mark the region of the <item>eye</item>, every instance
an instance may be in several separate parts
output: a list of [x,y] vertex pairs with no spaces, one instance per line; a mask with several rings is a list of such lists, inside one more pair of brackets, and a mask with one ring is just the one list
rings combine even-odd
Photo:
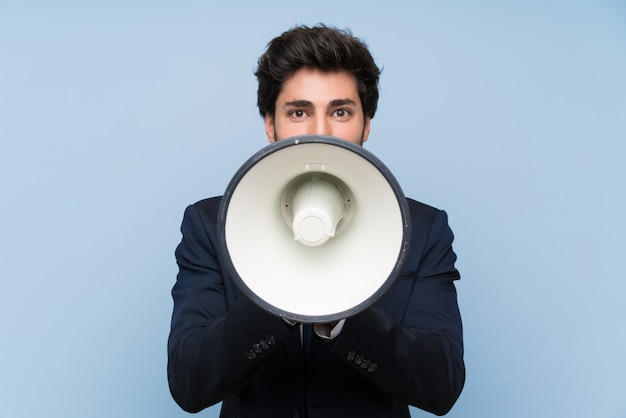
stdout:
[[349,118],[351,114],[349,110],[347,109],[341,108],[343,109],[339,109],[335,110],[334,114],[337,118],[341,119],[345,119]]
[[296,119],[300,119],[305,117],[306,115],[305,111],[301,110],[295,110],[290,112],[290,116]]

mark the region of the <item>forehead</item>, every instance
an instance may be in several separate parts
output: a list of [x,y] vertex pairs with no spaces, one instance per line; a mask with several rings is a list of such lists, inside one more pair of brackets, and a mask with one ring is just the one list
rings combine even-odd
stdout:
[[360,102],[358,93],[356,77],[352,74],[344,71],[332,72],[324,72],[316,69],[302,68],[294,73],[284,82],[277,101],[305,100],[316,101],[328,101],[338,99],[351,99],[356,102]]

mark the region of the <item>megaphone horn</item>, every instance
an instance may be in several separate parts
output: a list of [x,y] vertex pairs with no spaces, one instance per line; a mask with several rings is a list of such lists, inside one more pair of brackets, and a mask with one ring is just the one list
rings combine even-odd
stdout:
[[290,320],[305,323],[328,322],[351,316],[370,306],[388,289],[399,272],[408,248],[410,225],[407,202],[397,182],[389,170],[372,153],[348,141],[327,136],[298,136],[273,143],[260,150],[241,166],[229,184],[222,199],[218,215],[218,238],[224,267],[245,295],[267,311]]

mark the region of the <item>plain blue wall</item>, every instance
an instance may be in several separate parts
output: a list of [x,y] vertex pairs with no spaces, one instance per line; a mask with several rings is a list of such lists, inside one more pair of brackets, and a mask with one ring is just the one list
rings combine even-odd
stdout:
[[[626,3],[622,1],[325,1],[307,2],[107,1],[0,1],[0,269],[2,284],[0,311],[0,417],[187,417],[172,401],[167,388],[165,364],[171,301],[169,293],[177,272],[172,252],[180,239],[178,228],[186,205],[205,197],[221,194],[237,168],[266,142],[255,104],[256,81],[253,76],[256,60],[270,39],[295,24],[323,22],[350,29],[368,43],[383,70],[380,106],[367,147],[391,168],[408,196],[448,210],[463,279],[457,284],[466,332],[467,385],[450,417],[625,417],[626,287],[624,271],[626,194]],[[216,406],[198,416],[217,417]],[[429,415],[413,409],[415,417]]]

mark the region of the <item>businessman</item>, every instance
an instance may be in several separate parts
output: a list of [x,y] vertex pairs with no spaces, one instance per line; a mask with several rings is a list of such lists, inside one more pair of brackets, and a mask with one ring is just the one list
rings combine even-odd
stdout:
[[[407,198],[412,225],[420,225],[411,231],[410,248],[400,273],[388,291],[372,305],[353,316],[326,324],[304,325],[290,322],[266,312],[242,294],[226,271],[217,249],[216,227],[220,196],[197,202],[186,209],[181,227],[182,239],[175,252],[179,271],[172,293],[174,305],[168,348],[168,377],[172,396],[185,411],[196,412],[222,401],[221,417],[305,417],[309,418],[356,417],[409,417],[409,404],[441,416],[447,413],[458,399],[465,381],[462,328],[455,283],[460,277],[455,265],[456,256],[452,248],[453,237],[445,212]],[[318,25],[295,27],[272,40],[258,62],[258,106],[269,142],[306,134],[330,135],[361,145],[370,137],[371,122],[377,109],[379,70],[365,44],[348,31]]]

